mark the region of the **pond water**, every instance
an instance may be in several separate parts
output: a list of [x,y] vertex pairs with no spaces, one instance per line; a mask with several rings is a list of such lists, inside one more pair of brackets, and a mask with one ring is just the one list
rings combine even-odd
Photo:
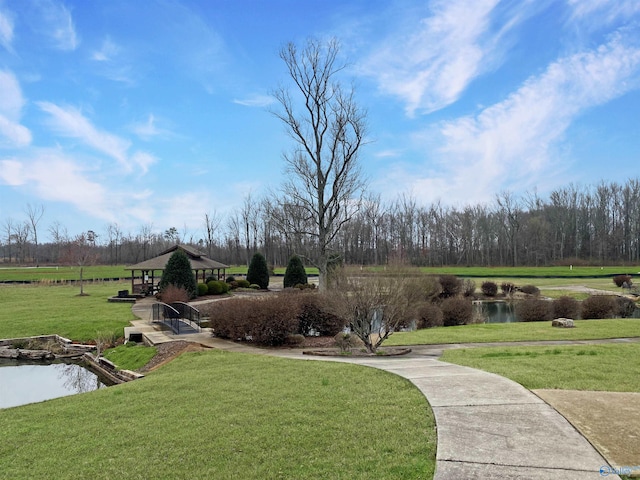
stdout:
[[485,319],[485,323],[507,323],[518,322],[515,312],[515,308],[512,303],[503,301],[478,301],[474,303],[474,307],[479,314]]
[[0,360],[0,408],[7,408],[95,390],[106,387],[98,376],[81,365],[73,363],[54,363],[50,364],[17,362],[12,360]]

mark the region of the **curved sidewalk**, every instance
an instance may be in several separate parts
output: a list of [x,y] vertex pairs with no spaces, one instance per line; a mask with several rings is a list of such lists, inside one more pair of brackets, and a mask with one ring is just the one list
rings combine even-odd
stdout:
[[[266,354],[295,359],[333,361],[358,364],[384,370],[408,379],[421,391],[430,404],[435,416],[437,432],[437,447],[435,480],[462,479],[490,479],[577,480],[603,478],[599,470],[609,464],[588,441],[558,412],[533,393],[516,383],[501,376],[471,368],[447,363],[438,360],[444,346],[417,346],[410,355],[399,357],[326,357],[302,355],[301,351],[260,349],[210,337],[210,332],[181,336],[156,330],[154,342],[181,340],[198,342],[211,347],[247,353]],[[138,329],[146,323],[143,316],[143,321],[136,322]],[[609,474],[607,478],[620,479],[617,475]]]

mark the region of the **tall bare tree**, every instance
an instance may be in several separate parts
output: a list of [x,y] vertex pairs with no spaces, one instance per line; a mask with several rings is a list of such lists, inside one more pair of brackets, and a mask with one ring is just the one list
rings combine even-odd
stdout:
[[34,243],[34,252],[33,257],[37,267],[39,263],[38,250],[38,233],[37,229],[38,225],[44,214],[45,210],[44,206],[42,204],[35,206],[28,204],[26,211],[31,231],[31,233]]
[[[324,290],[331,256],[330,245],[342,227],[358,209],[364,184],[358,161],[358,156],[366,135],[366,112],[356,103],[353,87],[344,90],[338,80],[339,73],[347,66],[339,61],[339,43],[335,38],[325,42],[309,38],[303,48],[299,49],[295,43],[289,43],[280,50],[280,57],[284,62],[294,85],[293,92],[288,87],[281,87],[273,93],[281,108],[273,113],[284,125],[295,146],[289,153],[284,154],[289,179],[283,186],[284,202],[298,205],[313,223],[313,229],[301,233],[313,237],[317,240],[315,255],[309,260],[318,267],[320,288]],[[295,230],[293,225],[288,225],[290,230]]]

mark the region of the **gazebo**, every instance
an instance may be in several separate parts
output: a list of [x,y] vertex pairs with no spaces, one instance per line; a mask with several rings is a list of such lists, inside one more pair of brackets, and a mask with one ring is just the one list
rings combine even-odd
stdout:
[[[131,290],[133,294],[152,294],[156,292],[164,270],[167,263],[172,254],[178,249],[184,250],[189,259],[196,278],[196,282],[200,281],[205,282],[208,273],[211,276],[216,275],[219,280],[225,278],[225,271],[229,266],[208,258],[205,253],[199,251],[187,246],[177,244],[161,253],[157,256],[126,268],[126,270],[131,270]],[[140,272],[138,276],[135,273]]]

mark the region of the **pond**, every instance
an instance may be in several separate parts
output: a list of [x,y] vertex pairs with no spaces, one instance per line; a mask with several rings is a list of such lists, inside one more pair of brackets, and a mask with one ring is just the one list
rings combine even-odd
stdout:
[[0,395],[0,408],[5,408],[28,404],[65,396],[96,390],[107,386],[98,376],[83,366],[76,363],[69,363],[59,362],[49,364],[37,363],[30,363],[2,359],[0,363],[0,384],[2,388]]
[[515,307],[512,302],[500,301],[476,301],[474,304],[475,311],[485,319],[485,323],[510,323],[519,321],[515,313]]

